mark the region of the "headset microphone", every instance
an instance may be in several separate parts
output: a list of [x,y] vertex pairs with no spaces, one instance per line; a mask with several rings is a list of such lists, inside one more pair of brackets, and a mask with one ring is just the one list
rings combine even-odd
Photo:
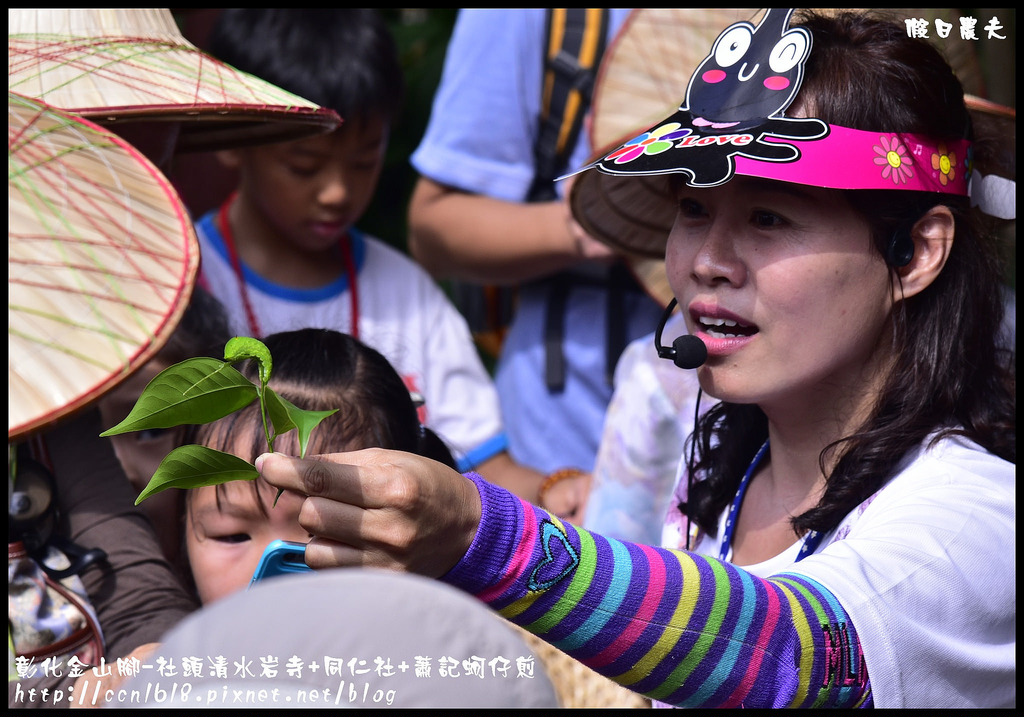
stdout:
[[695,369],[702,365],[707,359],[707,347],[700,339],[695,336],[687,334],[677,337],[672,343],[672,347],[665,347],[661,342],[663,330],[677,303],[677,299],[673,298],[668,305],[660,321],[655,334],[655,347],[660,358],[672,360],[677,367],[684,369]]

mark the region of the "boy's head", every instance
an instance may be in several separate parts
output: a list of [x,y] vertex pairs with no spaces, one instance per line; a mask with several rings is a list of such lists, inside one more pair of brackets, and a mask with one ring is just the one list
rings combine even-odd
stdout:
[[[454,457],[438,436],[419,423],[417,408],[403,380],[383,355],[350,335],[327,329],[303,329],[270,335],[263,339],[274,362],[269,386],[282,397],[305,410],[337,410],[312,431],[306,455],[379,447],[417,453],[455,467]],[[189,490],[186,499],[185,547],[198,596],[206,604],[247,586],[264,549],[274,539],[308,542],[309,536],[298,522],[302,498],[285,492],[274,506],[277,491],[260,479],[253,482],[237,481]],[[218,421],[198,427],[197,443],[252,461],[268,449],[257,402]],[[298,455],[299,449],[294,430],[275,439],[274,451]],[[257,366],[248,361],[239,368],[251,381],[257,378]]]
[[389,125],[397,116],[404,100],[404,78],[395,42],[384,19],[376,10],[364,8],[325,9],[229,8],[222,11],[213,27],[209,42],[210,52],[224,62],[325,107],[335,110],[343,119],[344,127],[375,116]]
[[404,78],[395,42],[382,16],[374,9],[289,9],[224,8],[211,33],[210,52],[226,63],[338,112],[344,120],[339,130],[305,140],[220,152],[218,156],[225,165],[239,171],[241,201],[259,209],[260,217],[271,225],[277,235],[302,248],[315,251],[333,245],[363,215],[376,189],[391,128],[404,102]]

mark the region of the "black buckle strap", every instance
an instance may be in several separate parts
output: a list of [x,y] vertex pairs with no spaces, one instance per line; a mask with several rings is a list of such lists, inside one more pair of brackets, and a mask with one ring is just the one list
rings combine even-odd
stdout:
[[600,279],[564,271],[541,281],[547,285],[547,301],[544,332],[545,362],[545,380],[549,393],[559,393],[564,391],[566,378],[566,360],[564,351],[565,319],[569,293],[572,288],[583,286],[606,289],[606,349],[605,378],[608,386],[612,386],[617,362],[627,344],[627,321],[625,307],[627,293],[644,294],[644,290],[633,274],[623,262],[617,262],[611,266],[607,279]]
[[570,283],[566,280],[557,280],[563,276],[558,275],[550,281],[544,334],[545,356],[545,379],[549,393],[561,393],[565,389],[566,371],[566,362],[564,353],[565,315]]

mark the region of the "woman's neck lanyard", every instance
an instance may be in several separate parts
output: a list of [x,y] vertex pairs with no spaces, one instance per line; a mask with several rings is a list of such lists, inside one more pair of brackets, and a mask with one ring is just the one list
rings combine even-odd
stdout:
[[[262,332],[248,295],[247,286],[235,243],[228,213],[228,209],[238,194],[234,192],[222,205],[217,216],[220,228],[238,284],[241,299],[252,338],[262,338]],[[359,310],[357,283],[357,276],[350,237],[347,232],[339,241],[347,274],[352,316],[350,334],[355,338],[359,338],[358,324]]]
[[[753,475],[769,448],[769,442],[766,440],[752,460],[744,475],[733,502],[728,513],[721,543],[719,557],[721,561],[726,561],[731,545],[740,507],[751,479]],[[823,538],[823,533],[811,530],[805,535],[796,562],[798,562],[815,551]]]

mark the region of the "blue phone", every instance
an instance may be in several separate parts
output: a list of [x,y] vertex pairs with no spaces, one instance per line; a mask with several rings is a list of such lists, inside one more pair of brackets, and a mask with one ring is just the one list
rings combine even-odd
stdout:
[[259,581],[274,576],[308,572],[312,570],[304,561],[305,543],[286,541],[278,539],[273,541],[266,547],[250,582],[249,588]]

